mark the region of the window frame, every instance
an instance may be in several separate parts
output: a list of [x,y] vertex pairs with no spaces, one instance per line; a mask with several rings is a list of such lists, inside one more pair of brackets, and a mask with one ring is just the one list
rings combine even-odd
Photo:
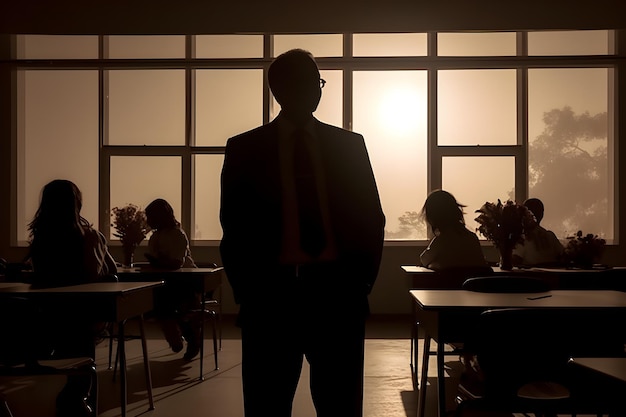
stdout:
[[[445,156],[510,156],[515,158],[515,199],[521,201],[528,197],[528,70],[535,68],[610,68],[608,119],[610,123],[608,131],[609,163],[614,175],[612,202],[609,207],[614,219],[614,239],[607,242],[617,244],[619,235],[619,213],[617,209],[620,198],[618,183],[619,174],[618,123],[617,104],[619,96],[617,80],[620,73],[624,72],[623,54],[613,50],[619,32],[610,30],[609,34],[610,46],[609,55],[553,56],[528,56],[528,31],[516,31],[516,56],[437,56],[437,31],[427,32],[427,56],[386,57],[352,57],[352,33],[343,33],[342,57],[316,57],[320,70],[341,70],[343,74],[343,128],[352,129],[352,79],[355,71],[412,70],[427,70],[427,101],[428,119],[427,148],[427,192],[442,186],[442,161]],[[193,155],[211,154],[223,156],[226,146],[194,146],[194,110],[195,69],[261,69],[263,73],[263,124],[270,121],[270,107],[272,99],[266,75],[273,58],[273,33],[264,33],[263,38],[263,58],[194,58],[195,35],[185,35],[185,58],[157,59],[107,59],[108,35],[98,35],[98,59],[11,59],[10,64],[14,70],[93,69],[98,70],[99,118],[99,178],[98,227],[108,237],[110,230],[110,161],[113,156],[180,156],[182,160],[180,221],[184,230],[193,230],[194,219],[193,172]],[[517,143],[513,145],[463,146],[437,145],[437,82],[439,70],[465,70],[469,69],[512,69],[516,70],[517,112]],[[107,144],[107,113],[105,100],[108,82],[107,71],[118,69],[181,69],[185,71],[185,144],[180,146],[128,146]],[[413,245],[426,240],[386,240],[385,245]],[[191,240],[193,246],[217,246],[219,240]],[[17,209],[17,188],[13,185],[11,214],[12,219]],[[17,225],[13,224],[11,244],[24,245],[15,238]],[[17,148],[17,139],[13,128],[13,150]],[[12,172],[17,176],[15,167]]]

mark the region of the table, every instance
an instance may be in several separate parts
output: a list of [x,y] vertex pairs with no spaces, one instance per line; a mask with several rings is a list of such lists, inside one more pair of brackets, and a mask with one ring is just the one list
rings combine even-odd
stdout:
[[[541,279],[552,289],[599,290],[615,290],[626,291],[626,267],[616,267],[588,269],[535,267],[531,268],[520,268],[516,267],[511,270],[503,270],[499,267],[492,267],[492,275],[511,276],[522,275]],[[406,265],[401,267],[409,279],[409,289],[461,289],[462,285],[466,278],[463,274],[443,275],[431,269],[414,265]],[[416,373],[416,364],[418,355],[417,346],[411,342],[410,365],[413,378],[413,385],[417,390],[418,384]],[[412,340],[417,335],[413,334],[418,330],[414,322],[411,327]],[[413,315],[415,306],[412,302]]]
[[587,375],[591,376],[591,383],[601,387],[603,400],[612,407],[610,415],[626,415],[626,405],[623,404],[622,396],[626,389],[626,357],[590,357],[577,357],[575,358],[570,358],[570,364],[582,371]]
[[618,358],[571,358],[570,363],[612,378],[616,381],[626,384],[626,357],[620,357]]
[[[30,284],[24,283],[0,283],[0,301],[3,296],[17,296],[24,297],[44,303],[51,302],[55,304],[64,303],[75,305],[78,311],[83,311],[93,317],[94,321],[101,321],[118,322],[121,336],[123,336],[125,323],[129,318],[140,317],[145,313],[153,309],[153,290],[164,284],[163,280],[153,282],[108,282],[90,283],[68,286],[45,288],[32,288]],[[126,416],[127,394],[126,363],[125,346],[121,342],[120,347],[120,384],[121,416]],[[142,346],[146,373],[146,383],[149,399],[149,409],[154,409],[151,378],[147,348],[143,342]],[[143,332],[143,323],[141,319],[140,324]]]
[[[539,278],[547,282],[552,289],[626,289],[626,267],[616,266],[616,267],[592,269],[558,268],[519,268],[515,267],[511,270],[504,270],[499,267],[492,267],[493,275],[521,275]],[[420,266],[410,265],[400,266],[410,279],[409,289],[460,289],[464,280],[463,276],[443,280],[437,271]]]
[[[223,267],[203,268],[181,268],[174,270],[166,270],[147,267],[134,267],[132,268],[118,268],[118,277],[121,282],[146,281],[156,281],[163,280],[166,287],[174,282],[187,284],[202,294],[201,305],[203,309],[206,301],[206,293],[209,291],[217,291],[218,295],[218,318],[221,318],[221,287],[222,283]],[[203,367],[204,357],[204,321],[205,315],[201,313],[201,333],[200,356],[200,380],[204,379]],[[215,336],[213,340],[214,349],[215,369],[219,369],[218,364],[218,345]],[[219,350],[221,350],[221,344],[222,334],[220,325],[219,330]]]
[[[418,416],[423,417],[425,406],[429,349],[429,340],[434,339],[437,343],[438,404],[440,416],[445,416],[444,344],[465,340],[467,330],[478,315],[483,311],[496,308],[551,308],[574,309],[611,309],[626,313],[626,293],[607,290],[576,291],[568,290],[554,290],[547,293],[483,293],[460,290],[409,290],[410,296],[415,306],[413,323],[419,322],[425,333],[425,345],[423,351],[423,362],[418,404]],[[417,334],[412,342],[417,345]]]

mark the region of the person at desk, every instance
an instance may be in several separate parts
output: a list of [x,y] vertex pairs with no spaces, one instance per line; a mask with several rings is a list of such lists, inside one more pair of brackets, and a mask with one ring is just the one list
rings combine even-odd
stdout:
[[[80,213],[82,206],[82,193],[74,183],[68,180],[57,179],[50,182],[43,187],[39,206],[33,219],[28,226],[30,234],[28,259],[33,269],[33,285],[44,287],[52,287],[78,284],[87,282],[116,280],[115,274],[117,270],[115,262],[108,249],[104,235],[95,229]],[[81,356],[95,358],[95,349],[96,341],[106,324],[94,322],[69,306],[59,306],[52,311],[46,311],[50,319],[38,331],[42,331],[42,343],[54,358],[77,357]],[[87,378],[79,376],[68,376],[67,383],[57,397],[57,416],[91,416],[96,414],[91,405],[95,404],[95,385]]]
[[[156,292],[157,296],[155,312],[163,333],[173,352],[178,353],[184,348],[183,342],[187,341],[187,348],[183,358],[190,361],[199,353],[202,321],[190,312],[200,308],[202,294],[197,292],[192,288],[187,288],[173,283],[166,288]],[[152,268],[170,270],[185,267],[195,268],[196,265],[192,257],[187,236],[175,216],[172,206],[165,199],[157,198],[145,207],[145,211],[148,225],[152,230],[145,256]]]
[[544,206],[541,200],[537,198],[529,198],[522,203],[534,214],[536,222],[532,224],[531,228],[525,231],[524,243],[516,245],[513,252],[513,264],[517,266],[557,266],[563,263],[564,247],[553,232],[544,228],[540,224],[544,215]]
[[[220,250],[225,271],[240,309],[237,323],[241,329],[244,412],[246,417],[289,417],[305,357],[310,366],[310,389],[317,416],[361,417],[363,409],[363,374],[365,323],[369,312],[368,297],[377,276],[382,253],[385,220],[364,139],[361,135],[320,122],[313,115],[320,100],[324,83],[315,60],[307,50],[293,49],[278,56],[269,67],[268,80],[272,92],[282,110],[272,122],[229,139],[226,146],[222,177],[220,218],[223,231]],[[270,384],[267,379],[268,368],[273,376]]]
[[465,226],[463,207],[465,206],[457,202],[452,194],[443,190],[435,190],[428,195],[421,212],[422,216],[430,227],[434,236],[427,247],[420,255],[420,261],[422,266],[438,271],[450,270],[463,268],[482,269],[491,271],[483,255],[478,237]]

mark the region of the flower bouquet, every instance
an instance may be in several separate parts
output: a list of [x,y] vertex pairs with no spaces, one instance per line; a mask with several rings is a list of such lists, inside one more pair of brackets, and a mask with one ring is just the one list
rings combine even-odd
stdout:
[[591,269],[594,263],[598,261],[604,250],[606,241],[596,235],[590,233],[585,235],[580,229],[574,236],[567,236],[568,241],[565,247],[564,252],[565,258],[568,264],[574,267],[585,269]]
[[497,203],[487,202],[475,212],[481,214],[474,220],[481,225],[476,229],[479,232],[494,244],[500,253],[500,267],[503,269],[512,269],[512,251],[516,244],[523,243],[524,239],[524,232],[529,225],[535,222],[533,214],[524,206],[508,200],[503,204],[499,198]]
[[148,225],[145,212],[137,206],[133,204],[129,204],[123,207],[114,207],[111,214],[113,218],[113,226],[117,232],[112,235],[118,237],[122,244],[124,256],[124,260],[123,264],[130,267],[132,264],[134,252],[136,248],[146,237],[150,229]]

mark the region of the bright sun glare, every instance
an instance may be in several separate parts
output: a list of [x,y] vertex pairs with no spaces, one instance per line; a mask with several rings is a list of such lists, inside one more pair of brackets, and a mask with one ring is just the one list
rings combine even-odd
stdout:
[[411,88],[401,89],[391,89],[383,96],[379,106],[379,123],[387,130],[398,136],[403,137],[407,135],[415,134],[419,126],[419,122],[424,114],[423,101],[417,88]]

